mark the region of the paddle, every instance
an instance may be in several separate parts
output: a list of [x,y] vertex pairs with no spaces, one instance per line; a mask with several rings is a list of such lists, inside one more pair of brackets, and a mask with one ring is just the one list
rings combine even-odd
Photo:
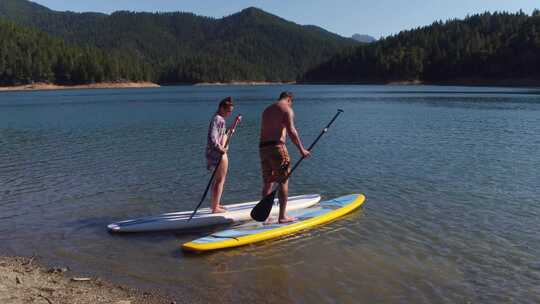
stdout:
[[[279,188],[281,184],[280,182],[274,189],[271,193],[264,197],[252,210],[250,216],[255,220],[261,222],[265,221],[268,217],[271,211],[276,193]],[[308,151],[311,151],[315,145],[332,124],[343,111],[344,110],[338,109],[336,114],[328,124],[321,132],[315,140],[308,149]],[[283,181],[284,182],[288,179],[304,158],[305,157],[301,157],[298,161],[293,167],[286,177]]]
[[[205,199],[216,173],[217,169],[219,166],[223,157],[221,157],[215,167],[207,186],[203,195],[200,201],[195,209],[190,216],[188,220],[188,222],[192,219]],[[240,122],[242,117],[241,115],[238,115],[229,130],[229,134],[225,143],[224,147],[226,148],[229,144],[231,138],[234,133],[237,126]]]

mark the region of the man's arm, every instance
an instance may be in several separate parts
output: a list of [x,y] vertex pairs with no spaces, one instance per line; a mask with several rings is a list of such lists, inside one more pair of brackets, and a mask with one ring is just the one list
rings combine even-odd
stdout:
[[310,152],[304,148],[298,133],[295,127],[294,122],[294,111],[290,110],[286,112],[285,116],[285,126],[288,134],[293,142],[299,150],[300,154],[304,157],[308,157],[310,156]]

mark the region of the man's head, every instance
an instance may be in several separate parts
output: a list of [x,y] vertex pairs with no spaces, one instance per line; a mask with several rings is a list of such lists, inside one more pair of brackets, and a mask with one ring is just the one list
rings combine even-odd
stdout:
[[285,100],[290,104],[288,105],[292,105],[293,98],[293,94],[291,92],[285,91],[280,94],[279,98],[280,102],[281,100]]
[[234,106],[232,97],[229,96],[229,97],[224,98],[219,104],[218,108],[218,112],[221,116],[226,117],[230,116],[233,110]]

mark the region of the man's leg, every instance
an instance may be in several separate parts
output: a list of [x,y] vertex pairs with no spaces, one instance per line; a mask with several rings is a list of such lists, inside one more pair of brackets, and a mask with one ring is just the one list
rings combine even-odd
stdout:
[[279,217],[279,221],[280,223],[284,223],[291,222],[296,220],[297,219],[293,217],[289,217],[286,215],[286,211],[288,196],[288,180],[286,181],[280,185],[278,192],[278,196],[280,205]]
[[271,182],[267,183],[263,183],[263,186],[261,194],[262,194],[262,198],[266,197],[268,195],[272,192],[272,187],[273,183]]
[[261,151],[260,149],[261,168],[263,181],[263,185],[261,193],[262,197],[263,198],[270,194],[271,192],[273,183],[272,178],[272,172],[273,172],[271,159],[268,155],[268,152],[269,153],[267,149],[262,149]]

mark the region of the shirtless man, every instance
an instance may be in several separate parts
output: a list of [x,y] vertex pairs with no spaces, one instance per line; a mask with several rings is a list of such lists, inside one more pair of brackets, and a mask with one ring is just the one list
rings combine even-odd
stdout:
[[259,149],[262,170],[263,182],[262,196],[265,197],[272,192],[272,184],[276,182],[281,184],[278,191],[278,196],[280,205],[279,218],[280,223],[290,222],[297,219],[286,216],[286,208],[288,196],[288,183],[287,176],[290,170],[290,160],[286,146],[285,146],[287,134],[299,150],[302,157],[305,158],[310,156],[310,152],[304,148],[294,124],[294,113],[292,109],[293,95],[289,92],[282,92],[278,101],[274,103],[265,109],[262,115],[261,131]]

